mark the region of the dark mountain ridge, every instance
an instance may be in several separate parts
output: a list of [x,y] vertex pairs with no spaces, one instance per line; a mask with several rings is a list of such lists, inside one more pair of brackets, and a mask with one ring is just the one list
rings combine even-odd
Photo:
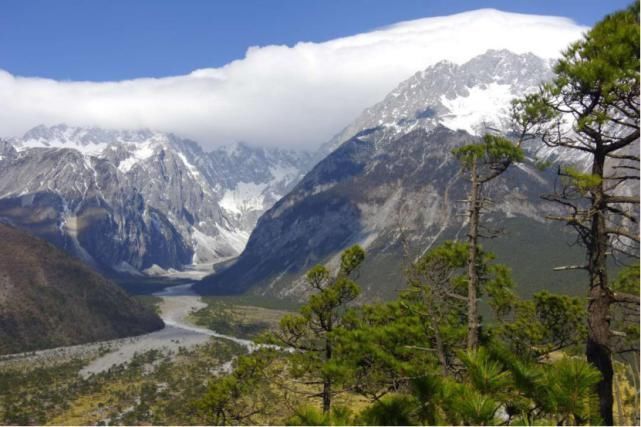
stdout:
[[129,296],[120,287],[42,239],[36,238],[5,224],[0,224],[0,322],[0,354],[5,354],[72,345],[138,335],[160,329],[164,326],[163,322],[152,310]]

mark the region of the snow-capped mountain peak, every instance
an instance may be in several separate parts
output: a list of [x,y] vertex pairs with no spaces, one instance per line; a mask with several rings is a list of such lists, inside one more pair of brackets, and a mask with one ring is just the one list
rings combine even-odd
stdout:
[[108,145],[115,143],[125,143],[136,144],[154,140],[161,141],[166,135],[145,130],[128,131],[116,130],[108,130],[97,128],[85,128],[69,126],[65,124],[60,124],[53,126],[40,125],[26,132],[22,138],[14,140],[17,149],[32,148],[68,148],[77,150],[84,154],[95,155],[101,154]]
[[[29,131],[22,137],[0,142],[0,221],[7,221],[32,229],[93,264],[119,271],[125,266],[132,271],[168,269],[194,263],[212,263],[238,254],[243,248],[258,217],[294,185],[311,164],[308,153],[251,147],[245,143],[206,152],[195,142],[172,134],[143,130],[109,130],[62,125],[39,126]],[[24,208],[16,211],[16,204]],[[44,217],[38,212],[49,212]]]
[[431,130],[440,124],[454,130],[462,129],[476,135],[487,124],[504,130],[509,124],[509,108],[511,100],[525,93],[535,90],[537,85],[551,76],[551,62],[530,53],[516,54],[507,50],[490,50],[460,65],[447,61],[441,61],[415,74],[401,83],[380,102],[367,109],[351,124],[329,141],[322,150],[326,155],[354,135],[372,128],[388,134],[388,138],[380,139],[379,145],[417,128]]

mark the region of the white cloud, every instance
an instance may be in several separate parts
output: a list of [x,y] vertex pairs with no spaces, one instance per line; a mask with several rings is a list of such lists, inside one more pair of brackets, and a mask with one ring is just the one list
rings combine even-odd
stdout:
[[293,147],[310,147],[324,142],[346,125],[363,109],[380,100],[400,82],[419,70],[444,59],[460,64],[489,49],[508,49],[518,53],[530,52],[546,58],[553,57],[588,29],[565,18],[507,13],[488,8],[444,17],[429,18],[404,22],[370,32],[320,43],[301,42],[292,47],[274,45],[249,48],[244,58],[215,69],[202,69],[183,76],[160,78],[146,78],[113,82],[81,82],[19,77],[0,70],[0,136],[17,136],[36,125],[64,123],[77,126],[97,126],[107,128],[147,128],[177,133],[194,139],[209,147],[236,140],[262,145]]

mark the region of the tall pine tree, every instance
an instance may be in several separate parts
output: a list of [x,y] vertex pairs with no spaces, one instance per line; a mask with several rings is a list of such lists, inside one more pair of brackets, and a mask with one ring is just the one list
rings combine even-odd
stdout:
[[629,194],[624,188],[638,188],[636,183],[629,183],[639,179],[639,159],[638,150],[639,128],[639,2],[625,10],[607,16],[580,40],[569,47],[554,68],[555,77],[550,83],[542,85],[538,93],[527,96],[516,103],[515,119],[533,126],[533,132],[544,144],[580,155],[589,162],[589,170],[567,167],[559,170],[564,186],[545,198],[559,204],[567,213],[551,218],[564,222],[575,229],[586,250],[586,264],[566,267],[586,270],[588,274],[588,333],[586,350],[587,360],[600,371],[602,378],[597,387],[600,401],[600,413],[604,424],[613,425],[613,372],[611,350],[610,308],[612,304],[619,302],[639,302],[638,295],[627,295],[613,291],[608,280],[608,256],[622,252],[637,255],[639,238],[637,229],[639,196]]

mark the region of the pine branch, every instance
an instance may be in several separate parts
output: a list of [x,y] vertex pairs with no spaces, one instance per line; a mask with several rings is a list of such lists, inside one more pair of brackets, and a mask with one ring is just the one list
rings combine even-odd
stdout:
[[403,347],[410,349],[414,349],[424,351],[432,352],[436,352],[438,350],[431,348],[426,347],[411,345],[406,345]]
[[612,206],[607,206],[608,211],[624,217],[630,221],[634,223],[638,223],[638,219],[635,216],[616,207]]
[[628,180],[633,179],[638,180],[641,178],[637,175],[622,175],[620,176],[606,176],[602,179],[607,180]]
[[606,203],[620,203],[639,204],[640,202],[639,198],[638,197],[630,196],[605,196],[605,199]]
[[639,156],[630,155],[626,155],[610,153],[606,155],[610,158],[625,160],[629,160],[637,162],[641,160]]
[[613,229],[607,229],[606,228],[605,233],[611,235],[615,235],[625,237],[629,239],[638,243],[640,242],[640,239],[638,235],[633,234],[627,230],[620,227],[621,228]]
[[633,132],[625,137],[620,139],[616,142],[605,145],[605,150],[606,154],[615,151],[628,145],[636,140],[640,138],[640,132],[637,128],[637,130]]
[[625,303],[640,304],[641,300],[639,296],[637,295],[630,294],[618,292],[613,292],[612,297],[613,301],[617,303]]
[[565,266],[561,266],[555,267],[554,266],[553,271],[558,271],[577,270],[581,270],[579,269],[587,270],[589,266],[587,265],[567,265]]

